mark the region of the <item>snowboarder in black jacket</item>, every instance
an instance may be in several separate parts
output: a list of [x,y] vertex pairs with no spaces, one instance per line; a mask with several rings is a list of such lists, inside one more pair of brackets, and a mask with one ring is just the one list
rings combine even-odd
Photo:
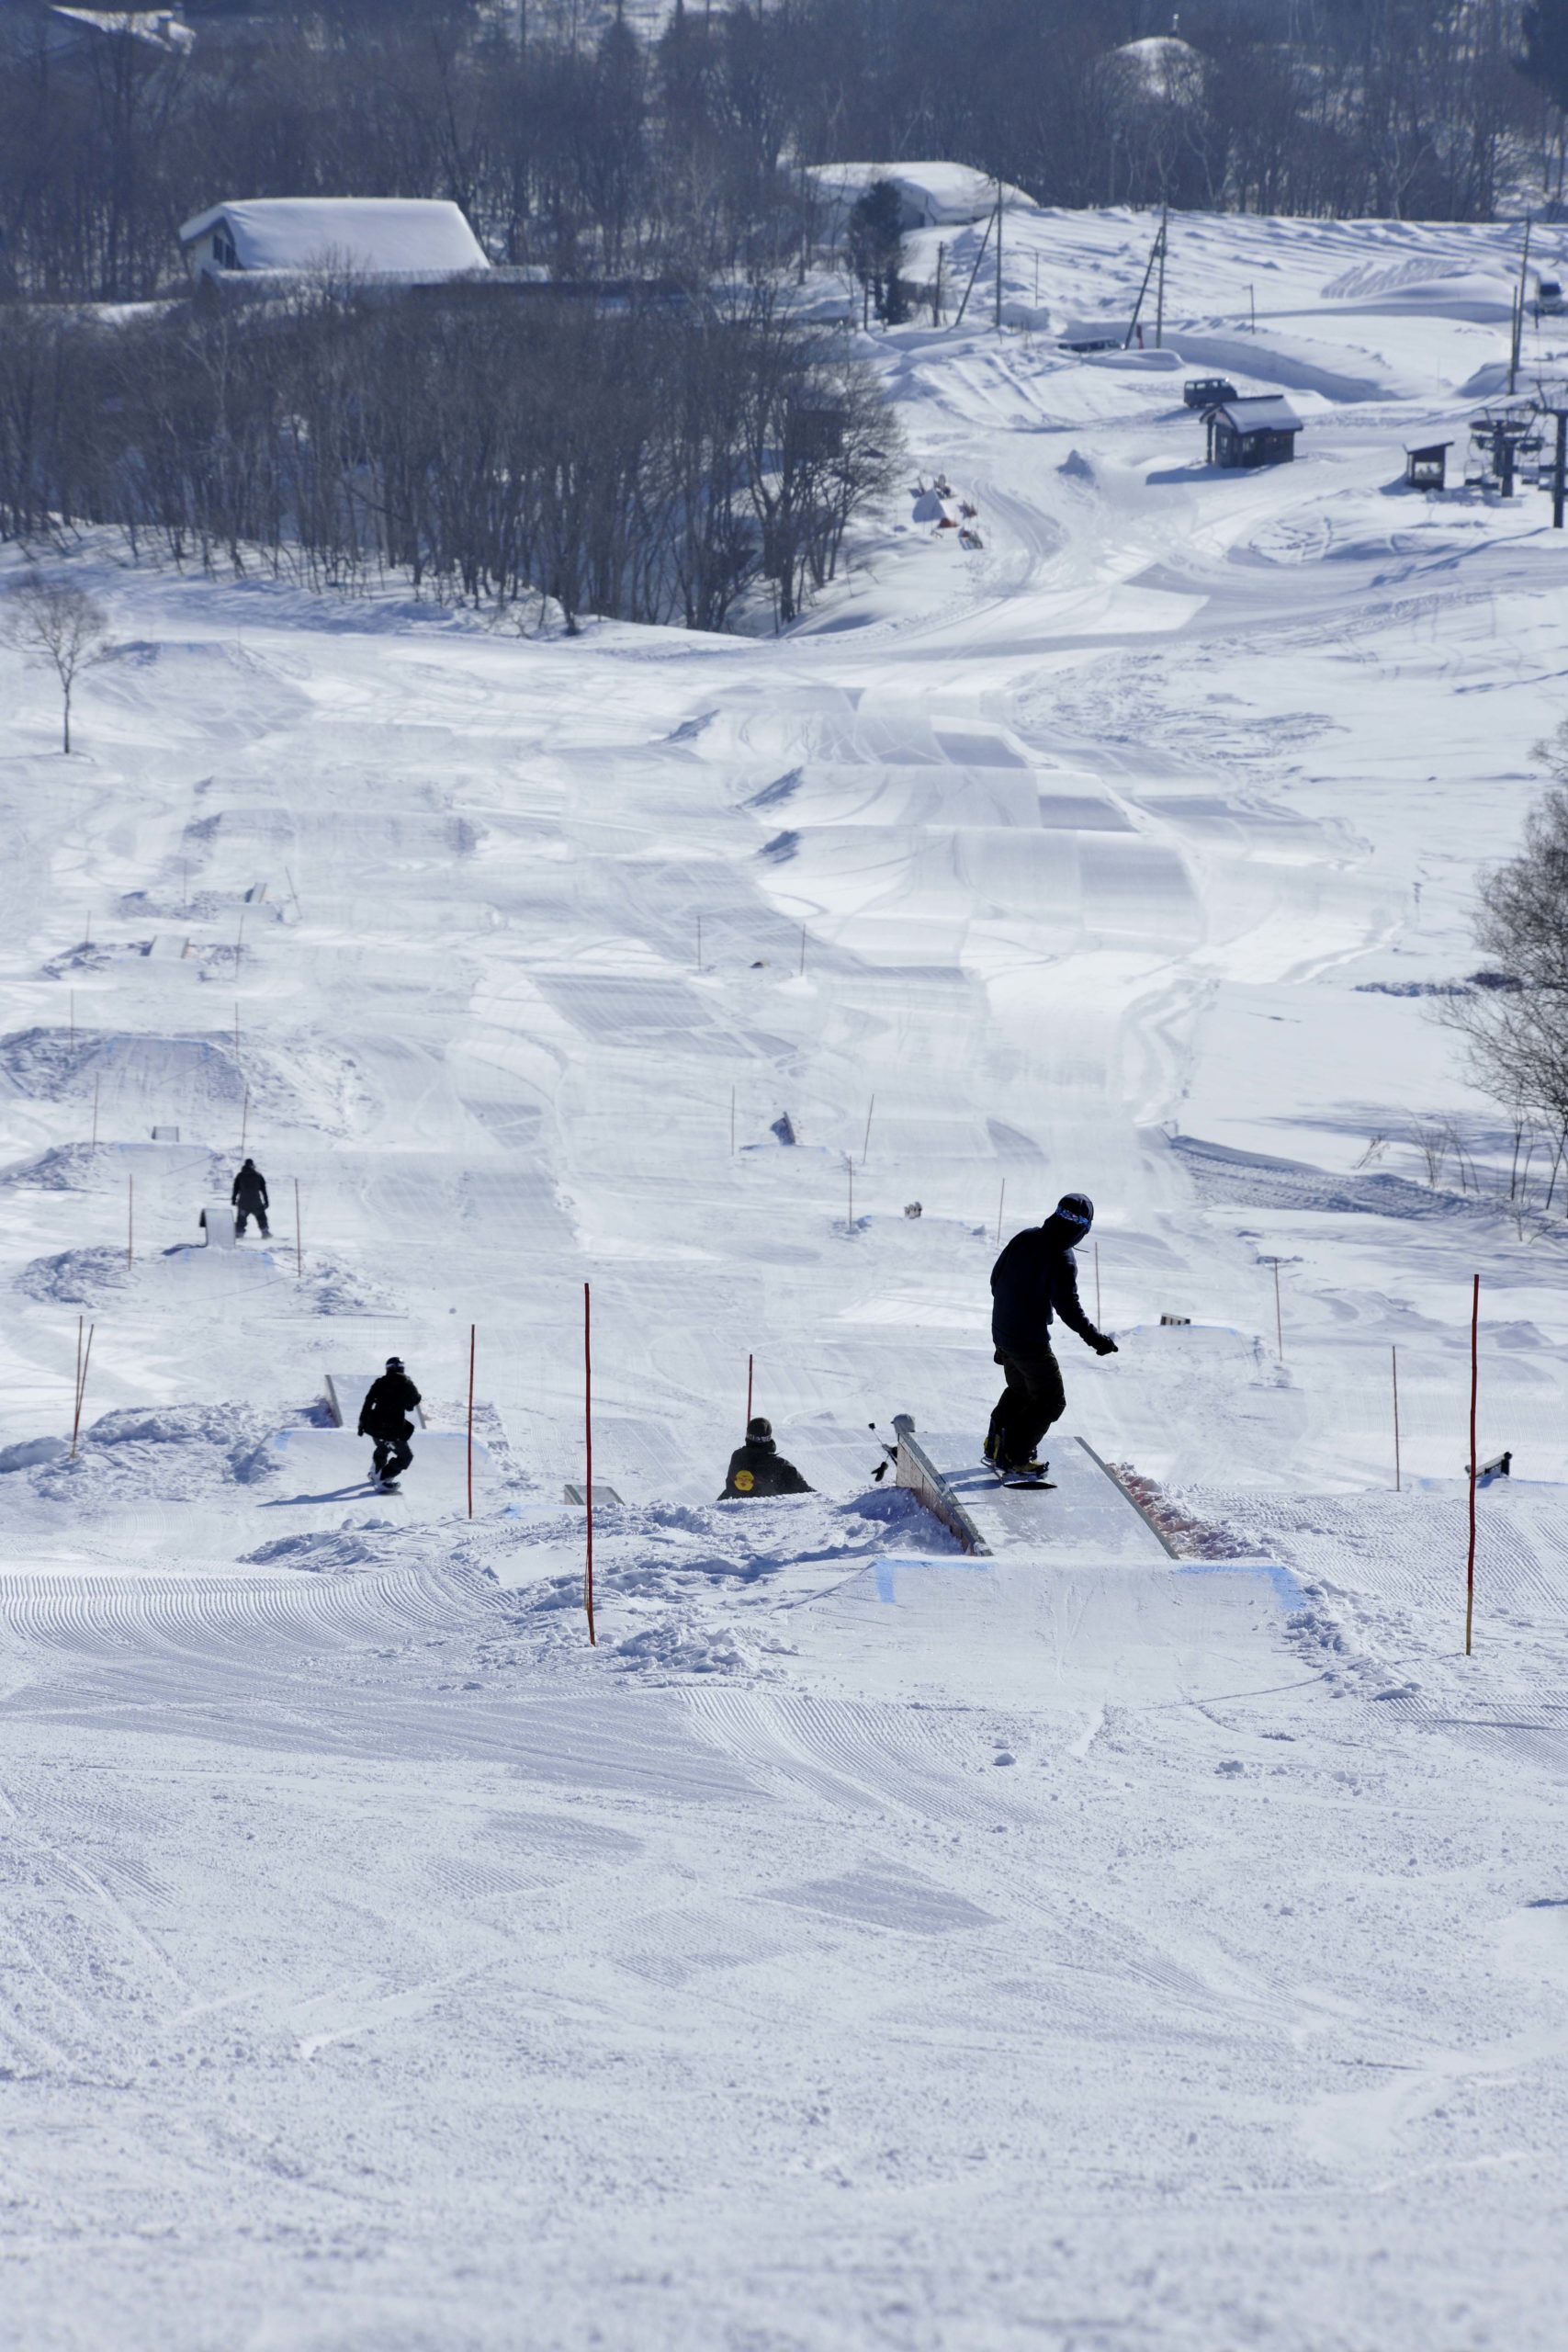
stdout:
[[719,1499],[814,1492],[794,1465],[777,1453],[770,1421],[758,1416],[748,1423],[745,1442],[731,1455],[725,1487]]
[[243,1236],[249,1217],[256,1217],[262,1238],[270,1238],[267,1212],[269,1204],[265,1179],[248,1157],[233,1180],[231,1199],[236,1212],[236,1236]]
[[1117,1352],[1116,1342],[1090,1323],[1079,1303],[1073,1244],[1082,1239],[1093,1223],[1093,1204],[1086,1194],[1069,1192],[1041,1227],[1020,1231],[1006,1246],[992,1269],[992,1333],[996,1362],[1004,1368],[1007,1385],[993,1411],[984,1451],[987,1459],[1004,1472],[1029,1467],[1047,1430],[1059,1419],[1066,1405],[1062,1374],[1051,1343],[1050,1328],[1055,1316],[1100,1355]]
[[412,1449],[408,1442],[414,1429],[409,1415],[421,1404],[421,1395],[407,1374],[400,1357],[388,1358],[385,1370],[367,1390],[359,1414],[358,1435],[371,1437],[374,1442],[371,1479],[390,1487],[412,1463]]

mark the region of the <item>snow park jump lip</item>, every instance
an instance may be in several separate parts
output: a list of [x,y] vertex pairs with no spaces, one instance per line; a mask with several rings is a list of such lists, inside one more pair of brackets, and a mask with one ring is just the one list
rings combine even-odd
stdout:
[[[1414,314],[1407,266],[1517,283],[1519,229],[1187,217],[1172,220],[1166,327],[1246,345],[1242,393],[1316,370],[1296,463],[1198,479],[1175,367],[1083,364],[985,317],[862,339],[897,399],[910,472],[979,507],[981,548],[912,530],[900,495],[794,637],[502,626],[390,587],[341,601],[258,570],[207,577],[88,530],[41,563],[94,588],[139,653],[85,683],[67,762],[51,680],[0,644],[0,1622],[7,1865],[0,2049],[8,2098],[2,2336],[73,2352],[204,2352],[264,2329],[278,2345],[861,2346],[1308,2352],[1545,2352],[1561,2339],[1563,1938],[1562,1674],[1568,1598],[1567,1313],[1551,1237],[1506,1215],[1510,1148],[1416,997],[1476,967],[1466,905],[1540,796],[1529,747],[1560,719],[1564,553],[1539,497],[1388,492],[1406,445],[1464,435],[1472,383],[1506,374],[1506,340],[1485,320]],[[994,1250],[1071,1186],[1095,1196],[1107,1359],[1057,1335],[1068,1408],[1047,1442],[1054,1492],[1003,1494],[976,1456],[998,1378],[986,1334]],[[1003,300],[1050,316],[1130,315],[1153,224],[1112,209],[1005,219]],[[311,1404],[323,1374],[398,1352],[432,1403],[399,1497],[367,1490],[370,1447]],[[976,1552],[875,1469],[894,1406],[945,1453]],[[195,1217],[254,1151],[283,1228],[270,1257],[200,1250]],[[1462,1657],[1469,1301],[1481,1272],[1479,1459],[1518,1449],[1477,1507],[1474,1656]],[[716,1505],[748,1410],[762,1413],[817,1493]],[[584,1640],[582,1283],[593,1283],[595,1542],[596,1649]],[[912,274],[972,268],[982,228],[913,232]],[[490,1415],[470,1522],[465,1484],[470,1328]],[[1223,1535],[1246,1557],[1171,1558],[1085,1442],[1173,1543]],[[1427,1181],[1448,1120],[1482,1189]],[[95,1331],[76,1459],[68,1445],[81,1313]],[[1397,1343],[1403,1457],[1395,1491],[1389,1347]],[[167,935],[191,955],[107,952]]]

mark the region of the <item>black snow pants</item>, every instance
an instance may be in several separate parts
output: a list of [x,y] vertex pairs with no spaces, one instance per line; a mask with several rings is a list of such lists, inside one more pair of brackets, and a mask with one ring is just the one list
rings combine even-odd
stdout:
[[254,1216],[263,1238],[270,1238],[266,1210],[254,1196],[243,1196],[236,1204],[235,1213],[236,1222],[235,1228],[237,1237],[243,1237],[246,1230],[248,1218]]
[[383,1478],[396,1479],[412,1464],[412,1453],[408,1435],[380,1436],[374,1440],[373,1461],[375,1474]]
[[996,1360],[1003,1368],[1007,1384],[992,1412],[987,1452],[1004,1465],[1021,1464],[1032,1459],[1046,1432],[1065,1411],[1066,1398],[1061,1369],[1048,1342],[1025,1356],[997,1352]]

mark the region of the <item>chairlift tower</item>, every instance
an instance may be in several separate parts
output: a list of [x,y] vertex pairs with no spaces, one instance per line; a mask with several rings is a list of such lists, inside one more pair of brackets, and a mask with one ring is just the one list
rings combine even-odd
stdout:
[[1483,411],[1470,420],[1471,449],[1467,476],[1483,483],[1495,482],[1503,498],[1513,497],[1517,474],[1539,461],[1543,446],[1539,408],[1535,404]]
[[1568,384],[1539,385],[1535,402],[1538,416],[1553,420],[1554,431],[1553,451],[1550,462],[1540,465],[1537,479],[1551,493],[1552,501],[1552,528],[1562,530],[1568,501]]

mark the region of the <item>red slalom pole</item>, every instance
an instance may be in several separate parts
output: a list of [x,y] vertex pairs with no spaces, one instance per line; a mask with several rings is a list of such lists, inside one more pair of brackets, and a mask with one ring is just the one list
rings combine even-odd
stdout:
[[593,1522],[591,1323],[591,1286],[584,1281],[584,1394],[586,1475],[586,1555],[584,1600],[591,1645],[596,1645],[593,1588]]
[[1478,1337],[1480,1276],[1473,1276],[1471,1345],[1470,1454],[1469,1468],[1469,1515],[1464,1654],[1472,1655],[1476,1528]]
[[746,1418],[748,1428],[752,1418],[754,1356],[749,1353],[748,1365],[748,1384]]
[[476,1341],[476,1326],[470,1325],[470,1356],[468,1384],[467,1443],[468,1517],[473,1518],[473,1430]]

